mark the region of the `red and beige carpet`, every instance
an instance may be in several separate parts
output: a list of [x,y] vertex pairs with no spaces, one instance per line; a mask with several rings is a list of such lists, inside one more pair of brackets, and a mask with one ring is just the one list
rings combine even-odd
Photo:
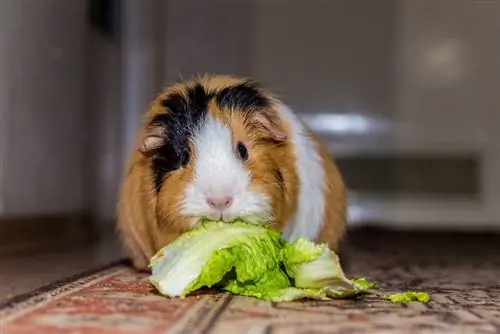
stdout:
[[429,233],[404,233],[363,230],[352,234],[347,250],[348,274],[364,276],[378,281],[384,291],[392,292],[412,289],[425,290],[431,294],[431,302],[427,304],[413,303],[405,305],[392,304],[376,297],[366,296],[360,299],[325,302],[310,301],[287,303],[270,303],[222,293],[199,295],[180,300],[170,300],[156,294],[148,282],[146,275],[134,272],[123,262],[67,279],[0,303],[0,334],[15,334],[76,333],[80,334],[123,333],[252,333],[484,333],[500,333],[500,236]]

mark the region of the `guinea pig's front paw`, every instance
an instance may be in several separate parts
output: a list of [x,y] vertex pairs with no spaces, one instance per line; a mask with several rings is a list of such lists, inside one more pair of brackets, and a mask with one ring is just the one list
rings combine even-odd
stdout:
[[135,258],[131,259],[132,265],[134,268],[136,270],[140,272],[149,272],[149,267],[148,269],[149,262],[143,257],[139,257],[141,258]]

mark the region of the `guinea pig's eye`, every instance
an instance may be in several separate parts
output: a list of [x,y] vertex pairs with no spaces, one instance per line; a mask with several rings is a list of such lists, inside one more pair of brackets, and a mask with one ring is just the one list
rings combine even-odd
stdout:
[[238,155],[241,160],[246,161],[248,158],[248,153],[247,149],[243,143],[241,142],[237,142],[236,149]]

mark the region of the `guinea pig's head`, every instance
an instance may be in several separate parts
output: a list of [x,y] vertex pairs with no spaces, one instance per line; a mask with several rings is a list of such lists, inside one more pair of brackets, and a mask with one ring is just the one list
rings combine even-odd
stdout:
[[154,187],[158,223],[172,230],[186,230],[197,226],[204,218],[229,222],[238,219],[259,223],[273,222],[283,196],[283,178],[279,165],[284,163],[288,143],[287,128],[276,108],[276,100],[256,83],[249,80],[224,76],[204,77],[175,85],[169,88],[155,100],[147,116],[139,150],[146,161],[151,183]]

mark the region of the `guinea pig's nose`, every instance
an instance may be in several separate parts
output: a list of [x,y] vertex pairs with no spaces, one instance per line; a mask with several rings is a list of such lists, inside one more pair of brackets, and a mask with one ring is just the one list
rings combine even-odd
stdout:
[[227,196],[223,196],[225,197],[210,197],[206,200],[209,206],[213,208],[221,210],[227,208],[232,205],[233,199],[234,198]]

